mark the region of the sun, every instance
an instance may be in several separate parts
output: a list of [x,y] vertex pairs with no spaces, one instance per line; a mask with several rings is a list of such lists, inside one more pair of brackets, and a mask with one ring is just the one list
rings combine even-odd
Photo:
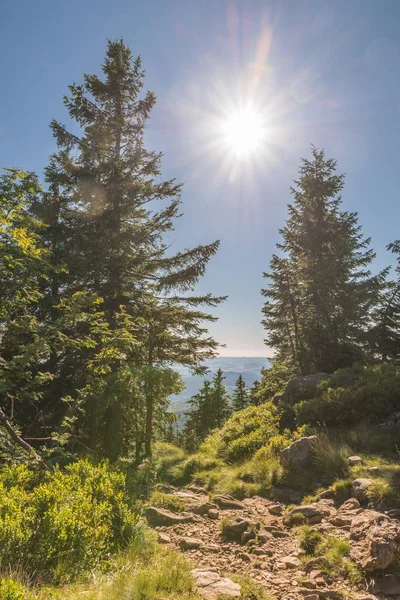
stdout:
[[257,152],[261,148],[266,136],[266,131],[264,119],[261,113],[250,107],[238,109],[231,112],[222,122],[222,133],[224,145],[235,154],[239,157],[247,157]]

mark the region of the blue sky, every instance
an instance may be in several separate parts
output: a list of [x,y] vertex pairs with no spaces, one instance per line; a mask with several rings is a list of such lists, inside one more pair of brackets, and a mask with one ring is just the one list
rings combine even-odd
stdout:
[[[159,101],[148,126],[147,138],[149,146],[164,151],[164,174],[184,182],[183,199],[184,218],[180,219],[171,241],[176,249],[220,239],[221,247],[199,289],[229,296],[229,300],[219,311],[220,321],[212,327],[212,334],[228,347],[221,352],[226,355],[261,356],[267,354],[260,322],[262,277],[279,236],[278,229],[285,220],[291,182],[295,178],[300,156],[308,156],[310,144],[325,148],[328,155],[337,158],[339,170],[347,173],[343,201],[345,209],[358,210],[365,233],[371,236],[378,255],[376,268],[391,262],[384,246],[400,236],[400,155],[398,144],[400,129],[400,1],[394,0],[153,0],[17,0],[0,3],[0,66],[3,82],[0,95],[0,166],[17,166],[41,173],[48,156],[55,147],[48,124],[53,116],[65,123],[69,122],[61,101],[69,83],[80,82],[84,72],[99,72],[107,38],[123,37],[135,55],[141,54],[147,74],[145,85],[156,93]],[[230,110],[250,101],[267,118],[268,126],[262,150],[244,161],[236,158],[217,144],[218,130]]]

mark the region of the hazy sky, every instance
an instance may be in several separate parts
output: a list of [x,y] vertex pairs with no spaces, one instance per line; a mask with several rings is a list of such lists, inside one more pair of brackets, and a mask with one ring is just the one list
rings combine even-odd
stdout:
[[[263,342],[260,287],[286,213],[291,182],[295,178],[300,156],[308,156],[310,143],[325,147],[328,155],[337,158],[340,170],[348,173],[343,198],[345,208],[359,211],[360,221],[378,253],[377,267],[390,261],[384,245],[400,236],[400,155],[398,144],[400,129],[400,0],[112,0],[3,0],[0,4],[0,65],[2,81],[0,96],[0,166],[17,166],[40,173],[55,146],[48,125],[53,116],[67,123],[62,97],[71,82],[81,83],[83,72],[99,72],[107,38],[123,37],[135,55],[141,54],[147,74],[146,84],[159,98],[147,131],[148,146],[164,151],[164,175],[184,182],[183,214],[171,239],[174,250],[219,239],[222,245],[199,289],[229,296],[228,302],[219,310],[220,320],[211,330],[220,342],[227,344],[224,355],[261,356],[269,353]],[[240,158],[219,142],[221,127],[233,112],[249,102],[266,122],[265,137],[259,152]]]

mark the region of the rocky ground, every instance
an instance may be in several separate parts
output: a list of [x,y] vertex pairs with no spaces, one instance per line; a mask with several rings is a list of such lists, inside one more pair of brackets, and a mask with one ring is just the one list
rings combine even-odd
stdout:
[[[210,600],[216,600],[219,596],[240,597],[240,587],[231,581],[229,574],[245,575],[264,588],[276,600],[330,600],[342,599],[367,600],[380,599],[400,600],[400,578],[396,577],[400,540],[400,522],[386,514],[363,508],[357,498],[352,498],[340,506],[335,506],[333,499],[323,498],[312,504],[299,506],[289,511],[284,506],[259,497],[254,497],[240,502],[228,496],[217,496],[210,499],[206,491],[193,486],[181,490],[167,489],[169,494],[186,502],[185,512],[176,513],[157,507],[148,507],[146,514],[149,523],[157,531],[160,542],[183,552],[193,565],[193,573],[201,594]],[[351,547],[350,558],[361,567],[366,575],[361,583],[353,584],[344,578],[334,578],[320,568],[317,558],[306,559],[300,545],[294,524],[298,524],[299,519],[325,535],[350,540]],[[355,494],[362,498],[360,492],[355,485]]]

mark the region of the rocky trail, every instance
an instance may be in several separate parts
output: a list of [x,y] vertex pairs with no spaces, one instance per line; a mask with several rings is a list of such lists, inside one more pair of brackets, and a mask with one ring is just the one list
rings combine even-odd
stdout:
[[[283,505],[258,497],[238,501],[229,496],[209,497],[206,491],[195,486],[179,490],[168,487],[162,490],[185,503],[185,512],[174,512],[153,506],[146,509],[148,524],[157,531],[159,541],[184,553],[193,566],[193,574],[201,595],[209,600],[215,600],[219,597],[240,597],[240,586],[229,578],[235,574],[247,577],[264,588],[269,595],[277,600],[337,600],[342,599],[365,600],[383,599],[400,600],[400,576],[396,577],[400,540],[400,522],[389,515],[362,507],[357,498],[352,498],[337,507],[332,499],[324,498],[311,504],[297,506],[290,511]],[[361,583],[354,584],[344,577],[332,578],[330,573],[322,568],[318,557],[307,558],[300,546],[296,529],[290,526],[297,518],[325,536],[350,541],[350,557],[367,574]]]

